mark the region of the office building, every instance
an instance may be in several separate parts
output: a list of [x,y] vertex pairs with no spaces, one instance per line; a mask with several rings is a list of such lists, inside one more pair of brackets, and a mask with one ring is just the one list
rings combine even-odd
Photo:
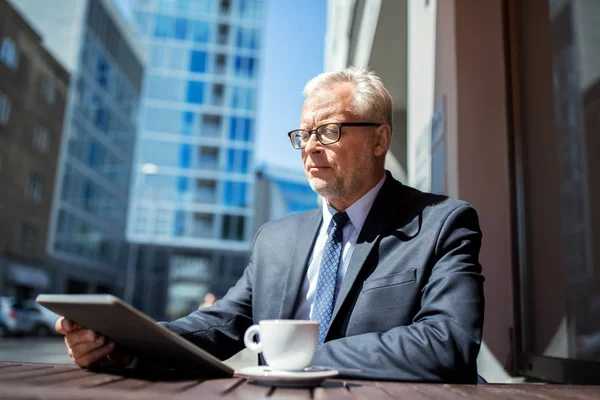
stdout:
[[212,291],[220,298],[238,279],[247,263],[253,232],[254,154],[257,88],[259,80],[261,37],[264,20],[263,1],[235,0],[183,1],[179,0],[140,0],[133,2],[133,17],[138,35],[148,55],[140,113],[140,135],[137,143],[127,235],[132,244],[128,283],[127,299],[150,315],[164,317],[166,304],[168,318],[181,315],[200,303],[205,293]]
[[316,208],[320,206],[319,197],[311,188],[302,170],[297,170],[266,164],[258,165],[256,170],[255,211],[255,231],[266,222],[282,218],[286,216]]
[[40,33],[46,46],[71,75],[63,135],[60,148],[57,178],[54,188],[48,188],[54,195],[46,253],[57,272],[54,291],[69,293],[122,293],[127,254],[125,230],[132,159],[137,127],[137,111],[143,76],[144,56],[139,43],[111,0],[20,0],[12,2]]
[[39,292],[51,290],[53,272],[46,262],[46,241],[51,210],[53,189],[63,126],[63,120],[69,82],[69,74],[44,46],[40,36],[20,14],[5,0],[0,0],[0,230],[0,296],[13,296],[17,298],[30,298]]

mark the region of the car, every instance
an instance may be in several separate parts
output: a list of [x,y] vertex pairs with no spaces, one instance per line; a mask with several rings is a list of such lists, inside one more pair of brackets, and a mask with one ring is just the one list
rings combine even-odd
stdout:
[[19,302],[15,302],[14,308],[16,316],[16,324],[14,330],[15,334],[26,335],[31,335],[41,337],[52,336],[50,335],[56,334],[55,327],[56,320],[60,317],[58,315],[38,304],[33,300],[24,300]]
[[8,337],[15,334],[16,330],[17,322],[17,315],[15,309],[14,310],[15,300],[11,297],[0,297],[0,338]]

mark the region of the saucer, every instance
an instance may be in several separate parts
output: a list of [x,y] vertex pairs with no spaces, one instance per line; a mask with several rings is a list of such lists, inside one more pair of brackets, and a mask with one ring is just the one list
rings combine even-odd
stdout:
[[308,367],[301,371],[293,371],[275,370],[268,366],[253,366],[242,368],[238,373],[241,375],[249,378],[250,382],[270,386],[298,387],[313,386],[318,385],[322,380],[338,376],[339,372],[337,370],[321,367]]

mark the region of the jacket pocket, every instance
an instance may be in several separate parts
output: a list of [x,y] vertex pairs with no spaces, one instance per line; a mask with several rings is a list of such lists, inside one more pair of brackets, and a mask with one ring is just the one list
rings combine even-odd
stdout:
[[363,283],[362,292],[366,292],[372,290],[385,287],[393,286],[397,285],[416,281],[416,268],[411,268],[411,269],[404,271],[383,276],[372,279],[368,279]]

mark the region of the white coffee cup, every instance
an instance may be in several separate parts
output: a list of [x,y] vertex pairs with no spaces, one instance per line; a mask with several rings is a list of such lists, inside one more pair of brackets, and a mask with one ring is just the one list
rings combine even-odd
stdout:
[[[258,325],[253,325],[246,330],[244,337],[244,342],[246,347],[254,352],[261,353],[269,366],[274,369],[296,371],[304,369],[310,365],[317,346],[319,329],[319,322],[306,320],[261,320]],[[254,338],[258,333],[259,341],[255,343]]]

